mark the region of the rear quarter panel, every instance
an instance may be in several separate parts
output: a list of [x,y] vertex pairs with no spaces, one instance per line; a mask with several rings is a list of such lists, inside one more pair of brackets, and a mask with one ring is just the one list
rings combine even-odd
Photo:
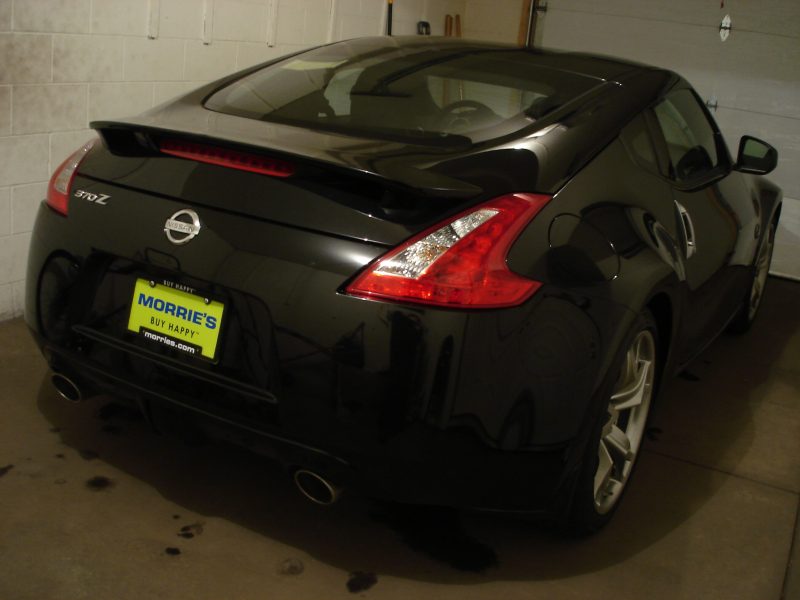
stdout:
[[[669,185],[659,176],[640,167],[621,140],[617,139],[608,146],[588,165],[563,187],[513,247],[509,257],[509,266],[514,270],[546,283],[548,288],[558,290],[562,297],[581,307],[597,332],[598,363],[594,381],[594,390],[607,372],[635,316],[645,308],[654,296],[662,294],[667,298],[673,317],[660,336],[665,339],[673,338],[685,300],[682,236]],[[554,224],[567,223],[557,230]]]

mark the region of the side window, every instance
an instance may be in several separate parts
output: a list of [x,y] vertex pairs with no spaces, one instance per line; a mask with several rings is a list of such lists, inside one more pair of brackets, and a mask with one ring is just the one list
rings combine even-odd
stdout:
[[645,169],[653,173],[659,173],[658,163],[649,132],[644,117],[640,114],[623,129],[621,133],[621,138],[629,153],[638,164]]
[[655,107],[654,111],[666,142],[671,164],[672,175],[676,181],[682,182],[700,178],[719,165],[719,159],[714,131],[696,97],[687,89],[675,91]]

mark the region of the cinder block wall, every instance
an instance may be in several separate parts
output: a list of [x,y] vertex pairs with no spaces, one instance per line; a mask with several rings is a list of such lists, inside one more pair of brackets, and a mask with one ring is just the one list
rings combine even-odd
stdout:
[[[0,0],[0,321],[22,313],[25,270],[30,233],[38,205],[45,196],[47,182],[54,167],[91,136],[88,124],[91,120],[133,115],[224,74],[309,46],[339,39],[382,34],[385,30],[386,4],[385,0]],[[394,11],[394,33],[415,34],[417,20],[430,20],[433,34],[442,34],[445,14],[465,13],[465,0],[397,0]]]

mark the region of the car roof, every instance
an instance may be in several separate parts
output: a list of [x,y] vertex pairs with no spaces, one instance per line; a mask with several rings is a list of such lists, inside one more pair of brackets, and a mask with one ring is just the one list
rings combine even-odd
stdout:
[[609,81],[614,81],[622,77],[653,69],[654,67],[641,63],[599,54],[536,48],[521,47],[517,45],[447,37],[427,36],[381,36],[350,40],[346,42],[368,44],[377,47],[418,48],[425,45],[431,46],[431,50],[438,49],[450,52],[477,50],[492,50],[517,52],[536,56],[538,63],[542,66]]
[[[303,60],[305,51],[248,68],[216,81],[134,118],[92,122],[91,126],[100,131],[106,143],[122,154],[130,143],[140,144],[139,138],[122,132],[143,132],[154,137],[167,136],[235,145],[239,147],[269,152],[280,158],[309,160],[418,189],[431,196],[452,197],[471,197],[483,192],[483,185],[475,185],[462,175],[464,171],[478,171],[475,167],[491,152],[528,151],[535,169],[528,169],[531,179],[523,187],[545,193],[555,193],[561,186],[613,140],[628,122],[680,79],[671,71],[598,55],[524,48],[517,46],[441,37],[412,36],[360,38],[330,44],[330,60],[336,65],[338,53],[344,61],[353,56],[369,56],[401,62],[406,48],[412,53],[422,52],[438,61],[454,55],[495,51],[525,53],[530,66],[530,54],[536,57],[535,66],[594,79],[597,85],[533,121],[524,129],[467,145],[431,146],[423,142],[337,133],[314,128],[272,122],[221,112],[211,115],[206,107],[207,99],[234,81],[285,60]],[[391,160],[376,160],[377,155]]]

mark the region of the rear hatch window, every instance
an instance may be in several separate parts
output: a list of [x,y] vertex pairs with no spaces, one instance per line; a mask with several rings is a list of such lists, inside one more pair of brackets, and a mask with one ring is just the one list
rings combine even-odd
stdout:
[[536,54],[525,50],[423,44],[398,47],[387,41],[355,40],[348,43],[323,47],[285,59],[244,76],[213,93],[204,103],[207,109],[232,115],[361,137],[397,139],[414,143],[450,144],[473,143],[494,139],[518,131],[603,82],[598,78],[545,66]]

